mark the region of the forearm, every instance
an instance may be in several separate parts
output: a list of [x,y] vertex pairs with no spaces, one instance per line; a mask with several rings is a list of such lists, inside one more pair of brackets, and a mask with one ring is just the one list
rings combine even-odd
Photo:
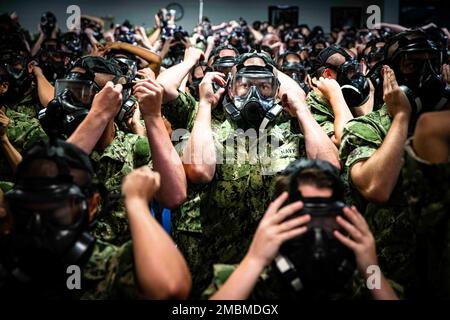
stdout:
[[104,131],[110,119],[109,119],[103,115],[95,113],[91,110],[81,124],[77,128],[74,132],[67,140],[68,142],[73,144],[82,149],[85,153],[90,154],[93,150]]
[[328,161],[338,168],[340,168],[339,156],[337,147],[335,145],[316,121],[305,104],[299,102],[299,105],[297,109],[297,116],[300,126],[303,131],[307,156],[311,159],[318,159]]
[[156,76],[159,74],[159,70],[161,63],[162,60],[160,56],[154,52],[148,49],[147,49],[127,43],[121,43],[120,45],[121,49],[139,57],[147,61],[149,64],[150,69],[154,72]]
[[259,276],[263,270],[263,266],[257,262],[246,256],[241,263],[237,268],[231,275],[224,284],[210,299],[213,300],[243,300],[247,299],[250,295],[258,280]]
[[22,161],[22,157],[20,154],[10,142],[7,136],[6,135],[2,137],[0,137],[0,142],[1,148],[5,157],[7,160],[13,172],[15,172],[19,163]]
[[402,165],[402,158],[404,150],[404,145],[407,138],[408,130],[409,117],[401,114],[395,117],[389,130],[381,146],[370,158],[363,162],[355,164],[351,170],[351,177],[353,182],[362,195],[371,201],[380,202],[384,202],[388,200],[396,184]]
[[163,121],[161,117],[152,117],[148,116],[143,118],[146,125],[148,137],[151,149],[153,166],[154,170],[160,173],[162,183],[159,191],[156,196],[158,200],[164,207],[175,208],[179,206],[185,201],[187,194],[187,186],[186,177],[182,163],[171,141]]
[[196,63],[187,61],[182,62],[169,68],[159,75],[157,79],[158,83],[164,88],[163,103],[166,103],[175,100],[178,96],[178,90],[183,80],[193,67]]
[[34,45],[31,51],[31,56],[34,57],[37,53],[41,47],[43,40],[44,42],[44,37],[42,33],[41,33],[38,39]]
[[186,168],[186,173],[190,181],[194,183],[209,183],[214,177],[216,165],[216,158],[215,147],[211,125],[211,106],[207,103],[201,102],[199,106],[199,110],[188,142],[186,148],[183,153],[183,162]]
[[47,80],[43,74],[40,74],[36,76],[37,83],[37,87],[39,100],[42,106],[46,107],[50,101],[54,98],[55,94],[55,90],[51,83]]
[[215,47],[214,43],[208,43],[207,47],[204,54],[205,56],[205,61],[209,61],[208,60],[211,54]]
[[152,46],[155,44],[155,43],[159,38],[161,31],[161,30],[158,26],[148,38],[148,40]]
[[344,127],[347,123],[349,121],[354,118],[352,114],[348,107],[342,94],[339,94],[331,96],[330,103],[332,107],[334,116],[335,117],[334,124],[334,133],[338,146],[340,145]]
[[152,299],[187,298],[191,285],[191,279],[189,271],[185,261],[173,242],[168,235],[159,225],[151,215],[148,205],[144,199],[126,199],[125,203],[128,215],[133,247],[136,276],[137,281],[141,292],[145,298]]
[[378,289],[375,288],[370,290],[372,297],[375,300],[399,300],[398,296],[396,294],[387,280],[384,276],[385,275],[381,274],[380,284],[380,288]]

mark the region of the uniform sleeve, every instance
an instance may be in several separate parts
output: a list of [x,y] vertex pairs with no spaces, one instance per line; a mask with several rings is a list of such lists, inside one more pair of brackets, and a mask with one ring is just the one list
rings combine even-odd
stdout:
[[29,147],[36,142],[42,139],[46,139],[47,137],[38,120],[16,112],[10,112],[6,115],[10,118],[10,123],[8,127],[8,137],[12,145],[20,152]]
[[208,287],[203,293],[202,295],[202,299],[208,299],[212,296],[224,285],[227,280],[236,269],[238,265],[216,264],[212,267],[214,268],[213,274],[213,278],[211,283]]
[[138,298],[136,280],[135,282],[134,264],[132,242],[130,241],[119,247],[103,242],[99,241],[96,245],[89,261],[83,271],[83,279],[85,280],[86,290],[80,299],[94,300],[113,299],[134,299]]
[[317,95],[313,90],[307,97],[306,102],[313,116],[316,121],[322,128],[329,137],[334,136],[334,119],[335,121],[334,115],[328,102],[322,98]]
[[190,129],[193,125],[193,121],[195,118],[197,110],[197,103],[195,99],[188,93],[183,92],[179,91],[178,97],[174,100],[163,105],[162,111],[164,115],[171,124],[173,130],[180,129]]

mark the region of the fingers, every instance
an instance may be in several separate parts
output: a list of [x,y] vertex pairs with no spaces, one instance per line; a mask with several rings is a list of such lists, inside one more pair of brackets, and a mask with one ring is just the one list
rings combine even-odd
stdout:
[[359,212],[355,206],[350,207],[352,208],[346,207],[343,210],[343,211],[345,215],[353,224],[358,230],[364,234],[365,233],[369,230],[367,223],[363,217]]
[[297,201],[297,202],[292,203],[284,207],[280,210],[279,210],[275,216],[274,221],[276,223],[278,223],[285,220],[286,218],[290,216],[294,213],[298,211],[303,207],[303,203],[301,201]]
[[275,214],[278,210],[288,198],[288,193],[286,192],[284,192],[271,203],[266,211],[266,215],[271,215]]
[[358,244],[349,238],[343,235],[337,230],[335,230],[333,234],[341,243],[353,251],[355,251]]
[[307,227],[305,226],[304,226],[286,232],[282,234],[281,233],[280,240],[283,242],[297,237],[303,234],[307,231]]
[[311,220],[311,216],[307,214],[308,215],[303,215],[299,217],[286,221],[279,225],[279,232],[285,232],[298,227],[302,226],[307,223]]
[[202,83],[216,82],[217,83],[221,86],[224,86],[226,83],[224,79],[225,75],[223,73],[217,72],[207,72],[202,81]]
[[357,241],[361,240],[361,239],[363,236],[361,232],[352,224],[340,216],[337,216],[336,219],[337,223],[346,231],[347,231],[352,238]]
[[385,94],[391,91],[391,86],[389,78],[390,76],[390,71],[389,73],[390,68],[386,66],[383,66],[382,72],[383,78],[383,93]]

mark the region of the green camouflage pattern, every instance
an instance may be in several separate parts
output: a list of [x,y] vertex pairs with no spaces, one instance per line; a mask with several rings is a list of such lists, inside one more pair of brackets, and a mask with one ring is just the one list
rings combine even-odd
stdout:
[[[285,280],[274,269],[271,265],[264,269],[260,275],[256,284],[248,299],[257,301],[264,300],[303,300],[320,299],[310,296],[305,296],[302,293],[298,294],[291,288],[285,284]],[[211,282],[207,288],[202,292],[202,299],[209,299],[222,287],[233,272],[237,269],[238,265],[222,264],[214,264],[213,269],[213,277]],[[357,274],[355,274],[351,288],[342,291],[341,293],[331,295],[326,299],[337,300],[371,300],[370,292],[366,287],[364,279]],[[394,290],[398,291],[394,282],[393,284]]]
[[335,119],[333,111],[331,106],[329,102],[323,97],[314,91],[311,91],[306,98],[306,103],[310,110],[314,118],[326,133],[330,137],[334,135],[334,123]]
[[[20,153],[36,142],[47,137],[38,120],[27,115],[13,110],[7,107],[5,114],[10,120],[7,130],[7,135],[10,142],[16,149]],[[10,166],[3,153],[2,149],[0,147],[0,180],[2,181],[2,185],[11,182],[13,174]],[[7,191],[2,186],[2,190]]]
[[191,130],[193,126],[197,112],[198,108],[198,103],[195,99],[191,94],[179,91],[178,97],[172,101],[162,105],[162,113],[166,118],[172,125],[172,130],[180,129],[184,129]]
[[420,297],[428,299],[441,299],[450,300],[450,162],[432,165],[425,162],[416,155],[410,147],[405,154],[405,164],[402,170],[403,182],[402,186],[405,192],[408,204],[408,209],[417,237],[417,270],[420,282],[415,286]]
[[33,88],[31,88],[18,103],[10,105],[8,105],[8,109],[10,109],[23,114],[27,115],[32,118],[36,118],[37,120],[37,116],[39,111],[42,107],[38,99],[37,93],[37,89]]
[[[151,154],[147,137],[144,137],[129,133],[128,134],[116,129],[116,135],[112,143],[102,152],[95,151],[91,154],[91,158],[98,181],[104,185],[110,195],[120,196],[121,192],[121,186],[123,178],[130,173],[133,169],[150,164]],[[129,240],[130,235],[127,216],[122,198],[104,215],[99,217],[93,232],[96,238],[116,245],[120,245]]]
[[129,241],[119,247],[97,240],[92,255],[86,264],[82,269],[82,286],[77,298],[84,300],[129,299],[137,299],[137,287],[134,270],[134,263],[132,242]]
[[405,295],[409,295],[406,286],[411,287],[411,283],[416,283],[417,277],[415,266],[417,237],[411,217],[408,211],[408,205],[402,185],[403,181],[402,175],[399,176],[397,184],[394,189],[388,202],[382,204],[368,203],[358,192],[352,182],[350,174],[351,167],[356,163],[368,159],[382,144],[392,123],[392,119],[387,111],[387,107],[385,104],[381,109],[350,121],[345,126],[340,149],[340,158],[344,166],[344,176],[348,181],[352,190],[352,196],[356,205],[364,215],[375,237],[380,266],[386,276],[405,288]]

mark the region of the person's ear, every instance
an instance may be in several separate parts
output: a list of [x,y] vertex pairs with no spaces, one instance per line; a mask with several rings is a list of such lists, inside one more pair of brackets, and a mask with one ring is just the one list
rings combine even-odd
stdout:
[[0,94],[6,94],[9,88],[9,83],[7,82],[1,82],[0,85]]
[[334,79],[335,80],[337,79],[337,75],[335,71],[329,68],[325,68],[322,74],[322,77],[330,79]]
[[89,200],[88,205],[89,221],[92,222],[95,217],[99,205],[101,200],[101,197],[99,192],[95,192],[91,198]]

